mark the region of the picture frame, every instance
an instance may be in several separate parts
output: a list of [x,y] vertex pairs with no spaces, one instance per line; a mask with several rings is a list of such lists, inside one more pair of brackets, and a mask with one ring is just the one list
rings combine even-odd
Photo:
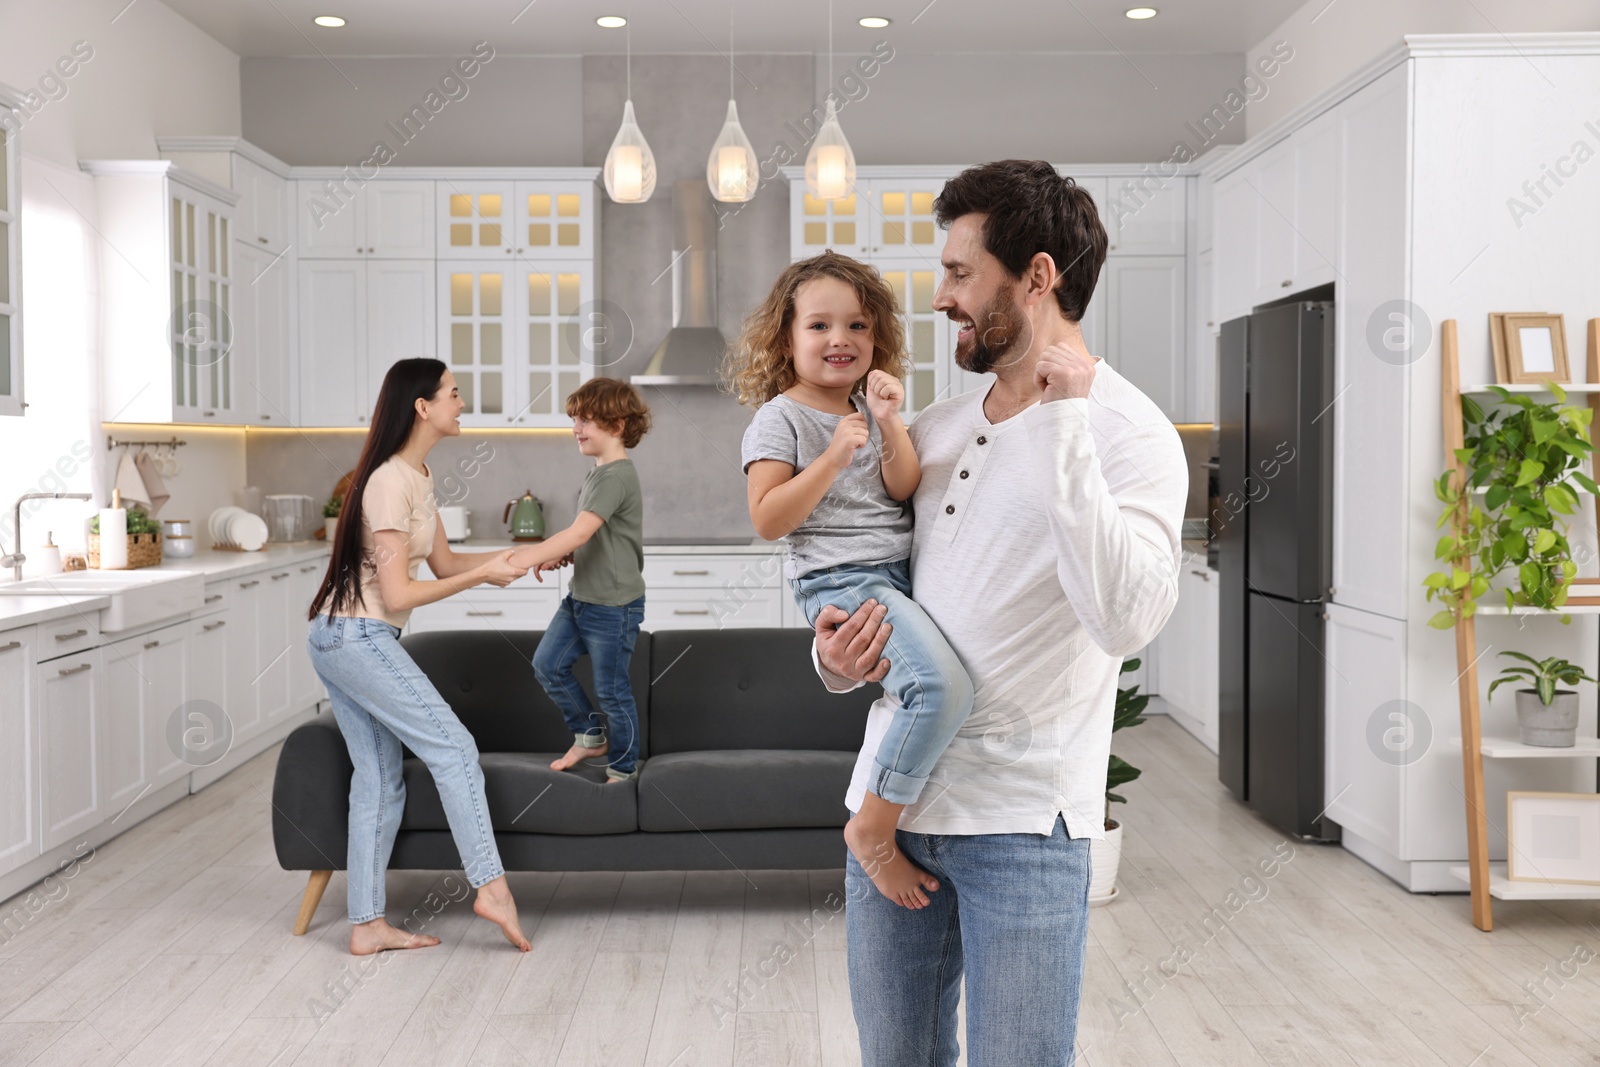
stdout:
[[1503,313],[1501,317],[1503,346],[1508,380],[1517,385],[1549,382],[1570,383],[1571,379],[1566,350],[1563,316],[1559,314],[1537,313]]
[[1515,881],[1600,885],[1600,794],[1509,791],[1507,795],[1507,877]]
[[1507,313],[1489,313],[1488,317],[1489,321],[1490,341],[1494,373],[1494,383],[1503,385],[1511,383],[1507,366],[1504,342],[1504,328],[1503,321]]

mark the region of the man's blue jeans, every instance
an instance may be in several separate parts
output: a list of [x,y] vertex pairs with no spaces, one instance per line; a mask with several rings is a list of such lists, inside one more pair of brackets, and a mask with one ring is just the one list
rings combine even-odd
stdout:
[[813,627],[824,605],[833,605],[851,614],[870,598],[887,607],[886,621],[894,628],[884,653],[892,665],[882,683],[885,692],[896,696],[900,703],[876,752],[874,772],[867,789],[885,801],[906,805],[918,800],[934,764],[972,712],[974,686],[961,662],[931,618],[912,600],[908,559],[881,565],[840,565],[811,572],[790,582],[796,601]]
[[[639,752],[638,717],[629,674],[630,661],[644,614],[644,596],[620,607],[577,601],[570,594],[563,599],[547,628],[531,661],[538,681],[562,712],[577,745],[602,750],[609,745],[607,776],[624,780],[636,777]],[[598,712],[573,673],[572,666],[585,651],[590,656],[596,696],[601,707]]]
[[930,835],[898,831],[895,842],[908,859],[940,880],[927,908],[908,910],[880,894],[853,855],[846,858],[848,966],[853,1009],[859,1032],[863,1067],[953,1067],[958,1057],[956,1021],[963,974],[966,980],[967,1063],[972,1067],[1064,1067],[1072,1063],[1086,949],[1090,868],[1089,839],[1070,839],[1059,815],[1052,834]]

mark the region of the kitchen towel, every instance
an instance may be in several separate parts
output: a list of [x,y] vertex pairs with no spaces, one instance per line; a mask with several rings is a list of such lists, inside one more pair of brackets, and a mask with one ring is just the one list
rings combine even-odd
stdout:
[[120,492],[124,508],[137,507],[150,510],[149,492],[129,450],[125,448],[118,465],[113,487]]
[[134,460],[145,490],[145,496],[149,502],[148,513],[153,519],[170,498],[170,493],[166,488],[157,468],[155,457],[145,452],[141,451]]

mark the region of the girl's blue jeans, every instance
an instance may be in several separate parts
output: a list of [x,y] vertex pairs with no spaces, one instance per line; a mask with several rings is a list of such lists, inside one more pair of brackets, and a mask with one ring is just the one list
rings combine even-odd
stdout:
[[[578,746],[599,750],[608,748],[607,777],[626,780],[636,777],[639,754],[638,715],[629,674],[631,658],[644,614],[644,596],[622,606],[597,605],[565,596],[550,622],[531,661],[538,681],[561,710]],[[571,669],[583,653],[589,654],[600,711],[596,709]]]

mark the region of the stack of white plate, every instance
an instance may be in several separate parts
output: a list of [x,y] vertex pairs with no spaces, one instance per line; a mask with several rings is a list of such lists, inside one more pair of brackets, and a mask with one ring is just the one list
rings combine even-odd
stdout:
[[208,521],[208,528],[213,544],[218,547],[233,548],[248,551],[259,551],[268,541],[268,528],[266,522],[260,517],[236,506],[226,506],[213,512]]

